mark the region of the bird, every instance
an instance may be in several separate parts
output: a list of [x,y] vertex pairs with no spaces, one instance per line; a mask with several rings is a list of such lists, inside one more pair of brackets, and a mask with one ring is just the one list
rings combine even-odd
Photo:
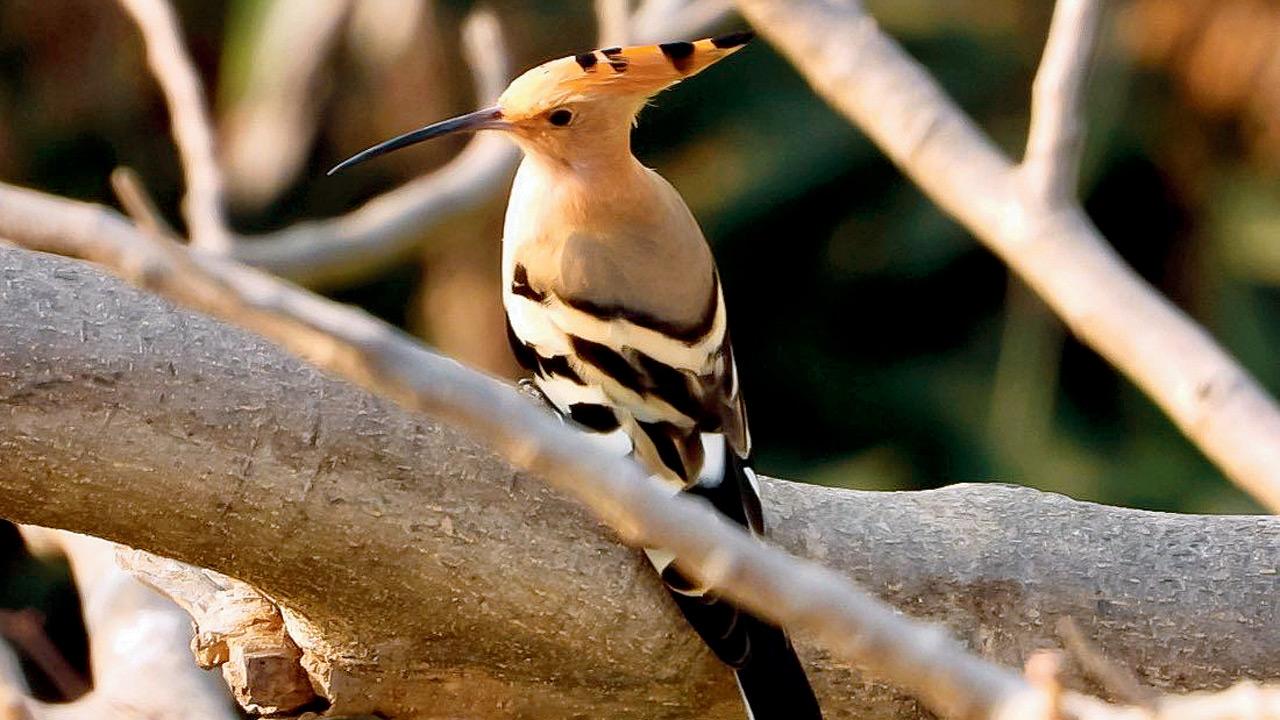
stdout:
[[[701,496],[725,516],[760,537],[764,532],[758,481],[751,464],[751,437],[731,343],[721,277],[699,224],[673,185],[633,156],[630,139],[640,111],[657,94],[742,49],[755,35],[750,30],[689,42],[607,48],[546,61],[515,78],[493,106],[419,128],[366,149],[334,167],[330,174],[398,149],[458,132],[499,131],[509,135],[524,153],[511,190],[502,237],[502,295],[508,341],[539,395],[559,414],[618,452],[630,455],[673,491]],[[646,554],[689,623],[719,659],[734,670],[748,719],[759,720],[808,720],[821,717],[820,706],[786,632],[733,604],[682,574],[672,553],[647,547]]]

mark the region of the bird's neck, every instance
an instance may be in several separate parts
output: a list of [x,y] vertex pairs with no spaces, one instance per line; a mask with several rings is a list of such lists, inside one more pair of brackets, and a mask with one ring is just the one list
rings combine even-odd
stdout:
[[627,131],[619,132],[585,134],[572,142],[538,143],[523,148],[530,161],[544,167],[547,173],[561,178],[576,177],[595,181],[612,174],[632,173],[640,165],[631,152],[629,127]]
[[611,223],[633,224],[647,215],[651,217],[654,207],[662,204],[656,194],[658,190],[653,173],[645,167],[628,150],[611,156],[583,155],[568,163],[531,153],[525,161],[528,184],[535,186],[543,207],[552,212],[557,222],[580,228],[605,229],[604,225]]

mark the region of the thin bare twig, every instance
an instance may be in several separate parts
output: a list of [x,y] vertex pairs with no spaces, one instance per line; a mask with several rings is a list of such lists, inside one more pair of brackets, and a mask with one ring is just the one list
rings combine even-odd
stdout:
[[125,211],[144,232],[172,237],[177,237],[176,232],[165,220],[137,174],[131,168],[119,167],[112,172],[110,179],[113,190]]
[[1026,150],[1021,171],[1032,197],[1051,206],[1065,206],[1075,202],[1085,130],[1083,100],[1090,63],[1097,42],[1100,8],[1099,0],[1059,0],[1056,4],[1042,61],[1033,85],[1031,116]]
[[690,0],[640,0],[632,13],[631,20],[631,31],[645,30],[665,23],[680,13]]
[[475,89],[481,104],[490,104],[495,101],[505,88],[511,74],[510,61],[500,23],[496,15],[491,10],[481,9],[473,12],[465,21],[461,32],[464,55],[475,76]]
[[228,194],[233,204],[259,208],[277,197],[297,175],[308,157],[319,125],[322,105],[329,92],[329,83],[324,82],[332,54],[355,0],[279,0],[267,4],[251,40],[252,62],[244,79],[236,82],[242,89],[227,100],[219,119],[219,133],[225,162]]
[[[346,215],[322,221],[301,223],[277,232],[243,239],[235,245],[235,259],[311,287],[329,287],[364,279],[411,254],[434,229],[458,213],[488,201],[513,171],[519,153],[505,138],[482,133],[471,140],[461,153],[439,169],[375,198]],[[484,104],[495,100],[504,88],[510,76],[509,56],[497,17],[488,10],[476,10],[465,22],[462,33],[464,53],[474,74],[476,94]]]
[[880,29],[859,3],[849,0],[811,0],[802,4],[781,0],[737,0],[742,13],[786,55],[822,97],[862,129],[930,198],[995,252],[1037,292],[1074,333],[1138,385],[1229,478],[1267,507],[1280,512],[1280,410],[1262,386],[1201,328],[1141,278],[1108,245],[1077,204],[1050,213],[1023,193],[1018,170],[946,95],[931,76]]
[[1055,625],[1055,629],[1067,652],[1076,662],[1086,675],[1098,682],[1115,699],[1126,704],[1146,708],[1154,708],[1156,696],[1152,690],[1143,686],[1134,675],[1125,668],[1109,661],[1087,638],[1072,618],[1063,616]]
[[644,0],[632,16],[629,43],[654,43],[685,39],[692,39],[704,33],[727,17],[733,9],[732,0]]
[[187,192],[184,201],[184,211],[194,246],[207,251],[227,253],[234,242],[225,217],[223,177],[215,153],[214,136],[206,102],[196,70],[183,42],[179,22],[172,6],[165,0],[118,0],[142,31],[148,62],[165,96],[171,120],[172,132],[183,166]]
[[[181,41],[176,16],[166,0],[119,0],[142,28],[149,60],[169,104],[175,140],[182,156],[188,190],[184,208],[196,247],[234,255],[237,259],[299,282],[315,286],[330,286],[362,280],[407,255],[437,226],[455,214],[486,201],[509,176],[518,154],[503,138],[480,136],[471,141],[463,152],[439,170],[374,199],[347,215],[320,222],[302,223],[281,231],[248,238],[234,236],[225,223],[222,174],[216,162],[213,137],[199,80]],[[463,31],[464,49],[475,76],[477,95],[487,102],[497,97],[510,77],[508,54],[494,13],[479,9],[468,18]]]
[[631,16],[630,11],[630,0],[595,0],[594,8],[597,24],[597,47],[604,48],[627,45],[630,41]]
[[375,74],[384,74],[403,59],[414,45],[425,42],[435,44],[434,39],[425,39],[424,36],[433,36],[440,30],[436,0],[390,0],[376,3],[354,2],[346,31],[346,39],[353,61]]

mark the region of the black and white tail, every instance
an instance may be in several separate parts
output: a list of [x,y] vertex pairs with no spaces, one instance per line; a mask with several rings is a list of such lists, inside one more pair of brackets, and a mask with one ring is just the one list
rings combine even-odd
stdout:
[[[697,588],[669,563],[662,571],[662,578],[688,621],[722,662],[734,668],[749,720],[819,720],[823,715],[804,671],[785,631],[738,608],[728,601]],[[753,470],[724,443],[723,466],[707,470],[720,470],[720,479],[706,476],[686,492],[704,497],[727,517],[759,534],[764,530],[757,485]]]

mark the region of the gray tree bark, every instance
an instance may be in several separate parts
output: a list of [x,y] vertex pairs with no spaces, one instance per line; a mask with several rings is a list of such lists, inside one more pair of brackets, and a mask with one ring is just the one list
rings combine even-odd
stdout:
[[[575,505],[512,470],[466,436],[322,374],[251,334],[173,307],[79,262],[0,246],[0,517],[96,535],[241,578],[279,601],[312,680],[340,714],[378,712],[388,717],[740,717],[734,682],[686,628],[641,559]],[[1280,680],[1280,519],[1265,517],[1171,515],[1105,507],[1006,485],[970,485],[917,493],[868,493],[766,481],[766,510],[774,542],[846,573],[907,613],[940,621],[986,656],[1017,666],[1033,649],[1060,645],[1053,629],[1058,618],[1073,617],[1104,654],[1158,689],[1219,689],[1240,678]],[[810,646],[797,640],[830,718],[923,718],[914,701],[875,683]]]

